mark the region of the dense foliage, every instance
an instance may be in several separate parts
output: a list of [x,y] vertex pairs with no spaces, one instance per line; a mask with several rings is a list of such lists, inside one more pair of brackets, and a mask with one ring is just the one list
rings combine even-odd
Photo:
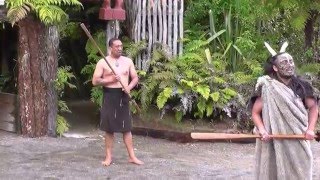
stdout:
[[[305,76],[315,87],[320,88],[319,81],[320,70],[318,50],[318,33],[319,27],[318,16],[319,2],[310,0],[307,3],[295,0],[266,0],[262,1],[250,0],[191,0],[186,1],[184,21],[185,30],[184,47],[183,55],[176,57],[169,56],[167,46],[155,43],[147,71],[139,71],[140,81],[138,88],[131,93],[141,104],[142,108],[146,111],[150,108],[155,106],[164,112],[173,111],[177,121],[181,121],[184,117],[195,118],[205,118],[214,119],[226,115],[237,117],[238,123],[249,119],[245,107],[257,77],[263,73],[263,65],[269,54],[263,44],[264,40],[268,42],[277,50],[284,41],[289,41],[288,52],[292,54],[298,67],[298,73]],[[90,81],[97,61],[101,58],[96,51],[88,41],[86,48],[88,62],[82,72]],[[145,47],[144,42],[134,43],[130,40],[126,39],[124,43],[127,55],[134,59]],[[94,102],[101,105],[102,96],[101,89],[94,87],[91,92],[91,97]],[[96,31],[95,38],[101,47],[105,47],[105,37],[103,31]],[[312,36],[310,45],[309,30],[310,19],[314,20],[311,24]]]
[[7,16],[9,20],[12,24],[14,24],[24,18],[30,14],[34,15],[40,19],[40,21],[48,25],[50,24],[54,24],[61,23],[63,20],[65,23],[68,18],[68,14],[64,11],[63,6],[82,6],[80,2],[77,0],[35,0],[37,1],[31,0],[7,0],[6,3],[8,9]]

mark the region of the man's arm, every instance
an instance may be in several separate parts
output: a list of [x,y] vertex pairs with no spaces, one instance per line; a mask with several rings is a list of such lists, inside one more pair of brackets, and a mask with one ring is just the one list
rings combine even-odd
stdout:
[[314,135],[314,130],[317,122],[319,110],[318,109],[318,105],[315,98],[313,98],[307,97],[305,100],[306,105],[309,110],[308,117],[308,128],[306,132],[306,139],[312,140],[315,134]]
[[266,130],[264,125],[263,122],[261,115],[263,105],[261,97],[257,97],[253,105],[252,110],[252,118],[255,125],[258,129],[261,136],[262,136],[262,140],[265,141],[269,140],[269,136],[267,131]]
[[131,80],[129,84],[128,87],[129,91],[130,90],[134,88],[137,84],[139,80],[137,73],[137,72],[133,63],[131,59],[131,62],[129,70],[130,74],[129,73]]
[[95,86],[100,86],[98,85],[105,86],[109,84],[117,81],[117,80],[114,75],[113,77],[115,78],[111,78],[105,79],[103,77],[103,62],[101,59],[97,64],[94,72],[92,80],[92,84]]

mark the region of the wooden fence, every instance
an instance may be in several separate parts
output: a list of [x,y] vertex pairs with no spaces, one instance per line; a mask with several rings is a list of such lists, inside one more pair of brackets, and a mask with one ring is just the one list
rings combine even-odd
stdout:
[[183,22],[184,0],[128,0],[125,1],[127,16],[128,21],[132,24],[128,26],[131,28],[131,36],[135,42],[145,41],[147,44],[147,51],[137,58],[136,59],[136,65],[139,69],[148,70],[148,61],[150,60],[153,47],[155,42],[166,46],[169,51],[169,55],[176,56],[182,53],[183,48],[183,44],[181,40],[183,39]]
[[17,103],[17,99],[16,95],[12,94],[4,93],[0,93],[0,130],[3,130],[11,132],[17,132],[17,125],[16,121],[17,109],[16,111]]

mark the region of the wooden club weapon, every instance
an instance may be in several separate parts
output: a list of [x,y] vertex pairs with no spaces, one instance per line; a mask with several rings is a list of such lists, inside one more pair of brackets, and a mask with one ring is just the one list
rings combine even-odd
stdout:
[[[261,138],[261,136],[257,134],[237,134],[219,133],[191,133],[191,135],[192,139],[207,140],[227,140],[246,139]],[[303,140],[305,137],[305,135],[303,134],[294,134],[290,135],[280,134],[276,134],[272,135],[269,135],[270,138],[277,139],[299,139]],[[320,140],[320,131],[317,131],[316,135],[315,136],[315,140],[319,142]]]
[[[99,47],[96,42],[93,38],[91,34],[83,23],[80,24],[81,27],[84,31],[93,44],[98,50],[98,51],[100,54],[104,59],[107,64],[112,71],[114,75],[115,74],[116,74],[114,70],[110,64],[107,60],[106,57],[102,51]],[[128,92],[125,91],[128,95],[130,99],[130,101],[132,101],[136,108],[138,112],[141,112],[141,110],[138,105]],[[121,80],[118,80],[118,81],[121,85],[124,90],[126,89],[124,84],[123,84]]]

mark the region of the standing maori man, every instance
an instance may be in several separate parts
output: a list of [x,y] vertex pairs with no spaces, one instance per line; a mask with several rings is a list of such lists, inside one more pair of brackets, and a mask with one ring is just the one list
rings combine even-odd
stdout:
[[[123,132],[123,140],[126,146],[129,156],[129,162],[139,165],[144,164],[134,154],[131,130],[132,126],[129,104],[129,98],[130,90],[135,87],[138,82],[138,76],[133,63],[131,59],[121,56],[123,47],[121,41],[115,37],[109,40],[109,51],[110,53],[106,58],[109,63],[114,70],[116,74],[114,74],[104,59],[99,60],[94,71],[92,82],[94,86],[103,86],[103,102],[101,110],[100,127],[101,130],[106,132],[105,139],[106,157],[102,164],[106,166],[110,165],[112,161],[112,150],[114,138],[114,132]],[[126,86],[124,90],[119,81]]]
[[[312,167],[313,159],[309,140],[313,140],[315,135],[314,130],[318,116],[318,103],[319,99],[314,93],[313,89],[310,84],[295,76],[295,65],[293,61],[292,56],[285,52],[285,50],[288,44],[286,42],[281,48],[280,53],[276,53],[266,42],[265,44],[272,55],[268,60],[265,67],[265,76],[260,77],[257,82],[255,90],[255,95],[250,99],[249,107],[251,108],[252,116],[255,126],[255,132],[260,134],[262,138],[256,142],[256,164],[255,179],[260,180],[308,180],[312,179]],[[282,140],[270,139],[269,134],[305,134],[305,140]]]

